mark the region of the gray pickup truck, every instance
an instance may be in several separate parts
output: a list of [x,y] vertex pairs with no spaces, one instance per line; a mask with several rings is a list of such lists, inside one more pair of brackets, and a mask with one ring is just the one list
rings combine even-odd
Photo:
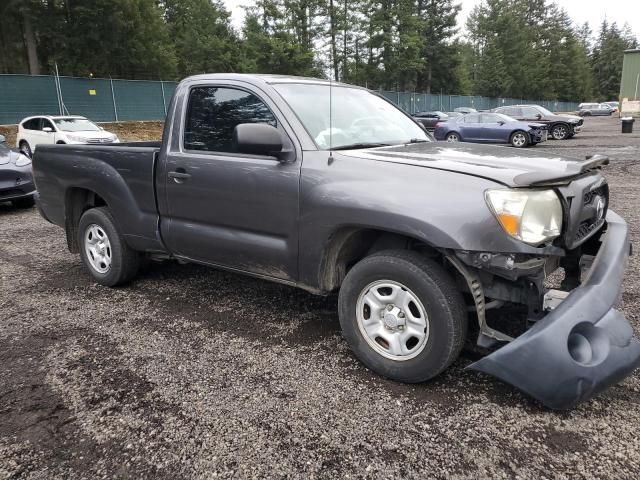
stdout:
[[[519,388],[551,408],[569,408],[625,378],[640,364],[640,345],[630,325],[614,307],[619,296],[630,245],[626,222],[608,208],[610,190],[600,171],[609,160],[598,156],[582,161],[500,147],[435,142],[410,116],[367,89],[314,79],[261,75],[218,74],[190,77],[179,84],[169,109],[162,143],[40,146],[33,158],[38,208],[45,219],[65,229],[69,251],[79,253],[90,274],[102,285],[113,286],[133,280],[143,257],[194,262],[288,284],[322,295],[338,291],[338,311],[343,334],[357,357],[374,372],[402,382],[423,382],[439,374],[457,358],[465,342],[485,354],[468,368],[488,373]],[[550,290],[547,278],[558,270],[565,276]]]

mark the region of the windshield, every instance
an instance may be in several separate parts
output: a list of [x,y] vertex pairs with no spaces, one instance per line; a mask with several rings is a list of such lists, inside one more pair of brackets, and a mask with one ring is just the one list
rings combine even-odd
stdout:
[[538,111],[544,115],[544,116],[555,115],[547,109],[541,106],[537,106]]
[[100,128],[92,122],[86,119],[76,118],[63,118],[59,119],[55,119],[53,120],[59,130],[66,132],[71,132],[94,131],[100,131]]
[[330,122],[329,85],[291,84],[277,84],[273,86],[291,107],[299,118],[320,149],[347,147],[351,145],[363,147],[367,144],[399,144],[414,141],[432,141],[426,132],[400,110],[388,102],[366,90],[354,88],[336,86],[332,87],[332,109]]

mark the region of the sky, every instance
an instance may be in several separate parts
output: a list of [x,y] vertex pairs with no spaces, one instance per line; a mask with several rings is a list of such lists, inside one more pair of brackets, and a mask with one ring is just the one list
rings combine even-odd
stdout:
[[[596,31],[605,17],[610,21],[614,21],[621,25],[628,21],[636,35],[640,37],[640,0],[555,0],[558,4],[564,8],[575,22],[580,25],[587,21],[591,24],[592,29]],[[241,26],[244,15],[242,6],[253,5],[253,0],[223,0],[227,7],[231,11],[233,24],[237,27]],[[459,0],[462,10],[459,21],[462,27],[473,7],[483,0]]]

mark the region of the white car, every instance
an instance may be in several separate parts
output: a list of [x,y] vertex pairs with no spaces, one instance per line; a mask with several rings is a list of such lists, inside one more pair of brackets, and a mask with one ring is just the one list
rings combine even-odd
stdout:
[[86,118],[79,116],[34,116],[23,119],[19,125],[16,146],[24,155],[31,157],[37,146],[43,144],[97,144],[118,143],[120,139],[114,134],[106,131]]

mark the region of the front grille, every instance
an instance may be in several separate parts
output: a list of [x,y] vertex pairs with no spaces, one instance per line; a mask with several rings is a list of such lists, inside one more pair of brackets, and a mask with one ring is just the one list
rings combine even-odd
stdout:
[[89,138],[91,139],[87,139],[87,143],[90,144],[96,144],[113,143],[113,140],[112,140],[108,138]]
[[565,232],[563,236],[564,244],[567,249],[572,250],[584,243],[599,231],[604,225],[609,202],[609,188],[601,174],[597,171],[576,179],[566,186],[558,187],[559,192],[565,200],[567,210]]
[[609,189],[607,183],[583,193],[583,200],[581,220],[576,231],[574,238],[574,243],[578,244],[587,238],[604,224],[609,201]]

